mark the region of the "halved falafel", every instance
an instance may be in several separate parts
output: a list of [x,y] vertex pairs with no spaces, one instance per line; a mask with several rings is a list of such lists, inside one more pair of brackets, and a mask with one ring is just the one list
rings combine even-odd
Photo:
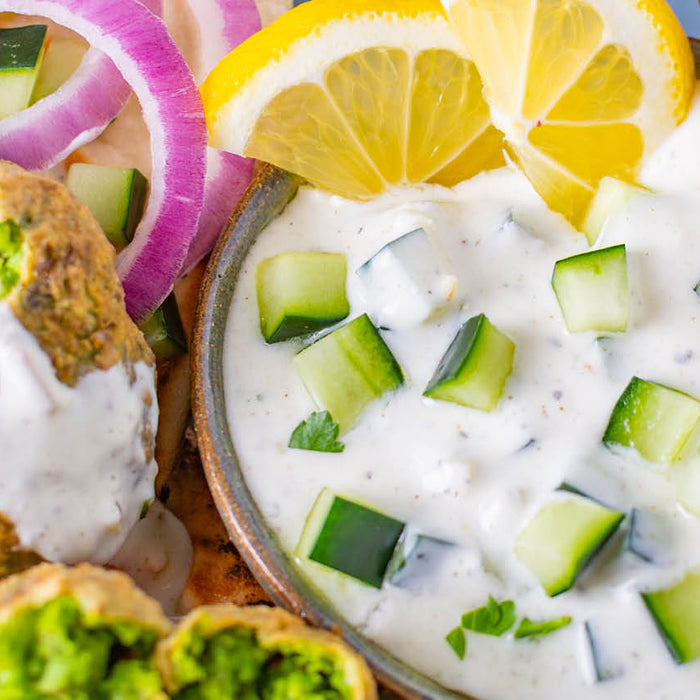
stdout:
[[125,574],[84,564],[72,568],[57,564],[43,564],[0,582],[0,698],[64,698],[74,700],[166,700],[159,675],[152,660],[155,643],[170,631],[171,625],[156,602],[141,592]]

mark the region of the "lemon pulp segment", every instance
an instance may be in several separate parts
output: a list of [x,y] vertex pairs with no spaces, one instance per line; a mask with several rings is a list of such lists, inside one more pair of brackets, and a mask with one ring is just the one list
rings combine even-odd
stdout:
[[326,0],[322,3],[304,3],[240,46],[217,66],[201,87],[212,145],[270,162],[301,176],[317,186],[348,197],[369,198],[396,185],[424,182],[452,185],[482,170],[504,165],[502,137],[491,123],[489,108],[482,95],[483,85],[473,63],[464,53],[437,0],[338,3]]
[[494,123],[504,132],[512,155],[551,208],[564,214],[574,225],[579,226],[601,178],[609,175],[631,182],[637,175],[642,159],[687,115],[695,84],[692,56],[688,41],[673,12],[663,0],[444,0],[444,5],[484,81],[486,99],[491,105]]

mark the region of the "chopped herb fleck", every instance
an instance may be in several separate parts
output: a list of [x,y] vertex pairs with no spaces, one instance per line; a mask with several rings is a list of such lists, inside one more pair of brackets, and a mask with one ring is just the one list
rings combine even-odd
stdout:
[[512,601],[504,601],[500,604],[490,595],[487,605],[464,614],[462,617],[462,626],[467,629],[475,632],[495,636],[501,636],[512,627],[516,620],[515,605]]
[[571,622],[571,617],[565,616],[560,617],[540,622],[535,622],[526,617],[522,619],[514,634],[515,639],[530,638],[538,638],[549,634],[569,625]]
[[338,424],[334,422],[328,411],[313,412],[307,420],[301,422],[294,430],[290,438],[289,447],[299,449],[326,452],[341,452],[344,448],[344,443],[337,441],[339,430]]
[[22,247],[24,237],[21,230],[14,221],[8,219],[0,223],[0,298],[6,297],[19,281],[21,276],[23,256]]
[[464,659],[466,652],[466,636],[462,627],[458,626],[448,633],[446,640],[460,660]]

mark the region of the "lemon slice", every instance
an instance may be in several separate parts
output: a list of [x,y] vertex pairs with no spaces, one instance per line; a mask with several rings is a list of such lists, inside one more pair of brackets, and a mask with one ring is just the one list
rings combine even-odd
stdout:
[[486,99],[491,106],[494,124],[505,133],[509,151],[549,206],[579,226],[601,177],[608,176],[633,181],[645,156],[652,151],[687,114],[695,85],[693,60],[689,42],[665,0],[443,0],[443,4],[474,60],[484,82]]
[[368,198],[400,184],[428,182],[447,186],[504,163],[501,134],[492,126],[488,106],[482,96],[483,84],[437,0],[318,0],[300,5],[239,46],[216,66],[201,87],[212,146],[270,162],[302,176],[317,186],[351,198]]

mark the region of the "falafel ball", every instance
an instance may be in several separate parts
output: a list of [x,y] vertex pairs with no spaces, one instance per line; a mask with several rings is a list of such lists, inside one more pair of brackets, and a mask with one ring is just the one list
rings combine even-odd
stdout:
[[115,700],[130,698],[142,700],[167,700],[152,657],[156,642],[170,631],[171,625],[156,602],[141,592],[125,574],[85,564],[72,568],[57,564],[42,564],[0,582],[0,698],[57,698]]
[[335,634],[308,626],[303,620],[281,609],[263,605],[239,607],[229,604],[198,607],[182,619],[172,634],[160,641],[156,648],[156,661],[167,691],[176,700],[190,700],[215,697],[224,700],[253,697],[270,699],[313,698],[328,700],[377,700],[376,685],[366,661]]
[[[6,525],[0,548],[15,540],[14,549],[53,561],[74,562],[85,560],[104,563],[115,553],[153,495],[153,484],[157,468],[152,452],[158,416],[155,385],[155,360],[140,331],[126,314],[123,291],[114,267],[115,252],[87,208],[57,181],[28,173],[15,165],[0,161],[0,441],[4,458],[0,462],[0,514]],[[13,560],[20,564],[24,557],[14,556]]]

